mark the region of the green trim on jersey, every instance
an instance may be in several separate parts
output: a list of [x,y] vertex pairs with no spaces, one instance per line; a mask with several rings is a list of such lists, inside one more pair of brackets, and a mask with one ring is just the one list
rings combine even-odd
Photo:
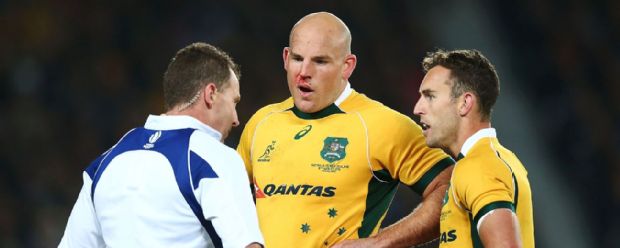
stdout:
[[321,110],[314,113],[307,113],[303,112],[293,105],[293,106],[294,107],[290,108],[297,117],[305,120],[320,119],[324,117],[326,117],[333,114],[344,113],[343,111],[334,104],[330,104],[332,105],[329,105],[325,108]]
[[469,214],[471,226],[471,233],[472,237],[473,247],[483,247],[477,228],[478,223],[481,217],[493,210],[501,208],[505,208],[509,209],[513,212],[515,212],[514,206],[512,202],[504,201],[493,202],[488,204],[481,208],[473,219],[471,213]]
[[472,216],[471,212],[468,213],[469,218],[470,228],[470,232],[471,237],[472,245],[473,248],[482,248],[485,246],[483,246],[480,238],[478,232],[477,227],[474,223],[474,219]]
[[456,161],[458,161],[464,158],[464,155],[461,153],[460,152],[457,156]]
[[482,216],[493,210],[500,208],[505,208],[509,209],[513,212],[515,212],[514,206],[512,202],[504,201],[496,201],[498,202],[493,202],[486,205],[480,209],[480,210],[473,219],[474,221],[473,225],[476,226],[478,225],[478,222]]
[[514,206],[513,212],[517,213],[516,212],[516,210],[518,202],[519,191],[518,182],[515,175],[514,171],[513,171],[511,166],[509,165],[507,161],[506,161],[501,157],[500,153],[496,151],[496,153],[499,159],[508,167],[511,172],[513,181],[515,185],[514,196]]
[[[398,181],[393,180],[387,170],[373,171],[377,178],[372,177],[368,186],[368,192],[366,202],[366,208],[361,226],[358,231],[359,238],[364,238],[369,237],[387,210],[396,192]],[[384,182],[379,181],[378,178]]]
[[413,190],[420,195],[422,195],[427,186],[428,186],[433,179],[445,169],[450,166],[455,164],[455,162],[452,158],[448,157],[443,159],[438,162],[430,169],[424,174],[418,182],[411,186],[409,187]]
[[516,212],[519,196],[519,191],[518,182],[514,173],[512,173],[512,177],[515,185],[515,190],[514,203],[513,207],[515,208],[513,212],[517,213]]

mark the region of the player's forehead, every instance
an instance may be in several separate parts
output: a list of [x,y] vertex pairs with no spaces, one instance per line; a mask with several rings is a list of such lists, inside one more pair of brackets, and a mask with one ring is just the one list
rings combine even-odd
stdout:
[[439,65],[432,68],[428,71],[424,77],[420,86],[420,92],[429,91],[441,91],[450,90],[451,70]]
[[298,35],[294,35],[291,40],[289,45],[291,54],[298,56],[307,57],[336,57],[344,52],[344,46],[338,40],[332,39],[331,40],[329,36],[317,35],[317,33],[311,32],[303,33],[299,32]]

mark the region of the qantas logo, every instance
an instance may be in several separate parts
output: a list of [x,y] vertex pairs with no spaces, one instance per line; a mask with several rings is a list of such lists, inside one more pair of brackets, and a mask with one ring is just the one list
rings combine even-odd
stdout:
[[260,189],[255,182],[256,192],[256,198],[263,198],[267,196],[280,195],[303,195],[308,196],[327,197],[331,197],[335,196],[336,192],[336,187],[330,186],[310,185],[306,184],[300,185],[291,184],[289,185],[285,184],[279,185],[271,184],[267,184],[264,188]]
[[450,230],[446,232],[442,232],[440,236],[440,243],[447,243],[455,241],[457,238],[456,230]]
[[266,197],[264,193],[263,193],[261,189],[256,182],[256,180],[254,177],[253,182],[255,191],[254,194],[255,198],[264,198]]

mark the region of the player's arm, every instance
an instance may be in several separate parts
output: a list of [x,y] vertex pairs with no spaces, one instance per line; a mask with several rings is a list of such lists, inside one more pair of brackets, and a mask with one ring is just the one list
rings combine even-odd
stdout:
[[454,160],[439,149],[432,149],[427,146],[421,128],[408,118],[403,118],[394,127],[393,141],[385,140],[383,146],[391,145],[393,151],[383,165],[389,168],[392,177],[408,185],[416,192],[422,196],[422,201],[410,214],[394,224],[382,230],[373,237],[378,243],[378,247],[407,247],[428,242],[439,237],[439,222],[443,198],[448,187],[454,166]]
[[439,236],[439,219],[442,206],[442,200],[448,187],[453,166],[450,166],[437,175],[426,188],[423,193],[423,198],[421,203],[414,209],[412,213],[402,219],[398,222],[386,228],[376,235],[379,241],[380,247],[408,247],[412,245],[424,243],[433,240]]
[[431,241],[439,236],[439,217],[441,209],[441,203],[444,195],[447,189],[453,166],[450,166],[437,175],[431,182],[424,191],[423,196],[423,200],[413,212],[396,223],[384,229],[376,235],[365,239],[351,240],[346,240],[337,244],[334,248],[365,247],[406,247]]
[[518,219],[511,209],[507,208],[499,208],[488,213],[479,220],[478,227],[478,231],[484,247],[520,247],[522,246],[520,239]]
[[102,237],[99,223],[96,216],[91,198],[91,189],[92,181],[89,175],[84,171],[83,176],[84,183],[77,200],[72,210],[63,236],[58,247],[64,248],[75,247],[105,247]]
[[441,203],[447,188],[453,166],[450,166],[442,171],[428,186],[423,193],[423,200],[413,212],[396,223],[384,229],[376,235],[365,239],[353,240],[346,240],[333,247],[337,248],[364,247],[409,247],[415,244],[421,244],[432,240],[438,237],[439,233],[439,217],[441,209]]

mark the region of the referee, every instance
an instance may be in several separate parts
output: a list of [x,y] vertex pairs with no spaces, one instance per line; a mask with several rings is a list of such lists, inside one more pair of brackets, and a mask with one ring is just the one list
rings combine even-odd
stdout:
[[126,133],[115,145],[92,162],[83,173],[83,186],[69,218],[60,247],[261,247],[264,242],[258,226],[256,212],[243,163],[237,152],[221,143],[231,129],[239,124],[235,108],[240,99],[239,86],[239,72],[237,66],[227,54],[215,47],[204,43],[195,43],[181,49],[171,61],[164,75],[163,83],[166,114],[149,116],[144,126],[135,128]]

